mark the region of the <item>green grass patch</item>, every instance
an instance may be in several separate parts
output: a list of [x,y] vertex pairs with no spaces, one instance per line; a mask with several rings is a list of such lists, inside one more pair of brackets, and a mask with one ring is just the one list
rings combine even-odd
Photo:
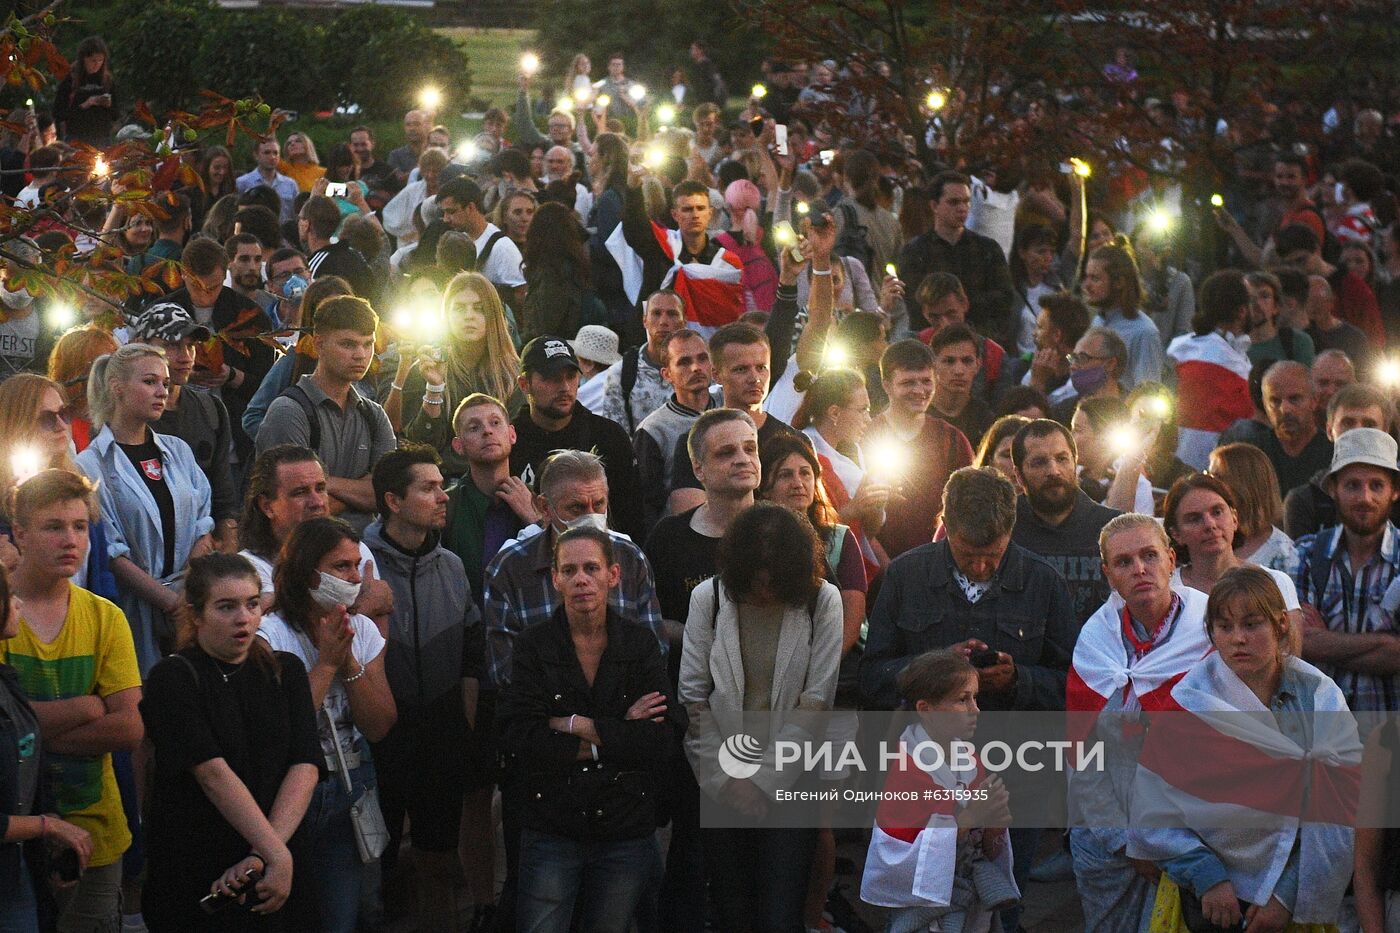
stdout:
[[[436,30],[450,38],[465,50],[471,71],[473,100],[509,109],[515,99],[520,56],[524,50],[532,47],[536,39],[536,31],[528,29],[452,27]],[[460,109],[476,109],[464,106]]]

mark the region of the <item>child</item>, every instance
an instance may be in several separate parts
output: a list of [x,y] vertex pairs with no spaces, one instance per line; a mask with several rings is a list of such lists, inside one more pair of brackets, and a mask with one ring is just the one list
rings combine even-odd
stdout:
[[[987,775],[975,761],[969,770],[953,770],[950,744],[969,740],[976,730],[978,673],[963,654],[952,650],[937,650],[919,656],[900,674],[897,685],[904,705],[918,712],[920,722],[907,726],[899,738],[903,757],[887,781],[886,791],[938,789],[955,792],[944,799],[926,801],[922,792],[917,803],[881,802],[865,865],[861,895],[867,903],[893,908],[887,932],[986,933],[996,913],[1019,900],[1004,823],[1009,822],[1008,795],[999,778]],[[921,765],[939,763],[931,746],[916,750],[923,742],[939,746],[944,753],[939,768],[925,770]],[[977,790],[985,790],[984,799],[975,799]]]

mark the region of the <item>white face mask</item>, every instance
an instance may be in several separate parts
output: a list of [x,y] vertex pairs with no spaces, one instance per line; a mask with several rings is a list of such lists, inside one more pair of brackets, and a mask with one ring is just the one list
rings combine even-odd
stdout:
[[566,530],[578,528],[591,528],[603,532],[607,532],[607,518],[605,514],[588,512],[564,523]]
[[7,307],[13,310],[20,310],[29,307],[33,301],[32,295],[25,289],[11,290],[6,285],[0,285],[0,300]]
[[330,610],[338,606],[350,607],[357,601],[361,590],[361,584],[348,582],[324,572],[319,572],[319,587],[310,590],[310,596],[317,605],[324,609]]

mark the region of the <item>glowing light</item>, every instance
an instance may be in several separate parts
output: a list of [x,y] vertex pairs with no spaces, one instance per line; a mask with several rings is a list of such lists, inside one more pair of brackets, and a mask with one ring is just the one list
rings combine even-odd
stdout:
[[1400,358],[1392,357],[1382,361],[1376,366],[1375,375],[1377,382],[1388,388],[1400,387]]
[[633,83],[628,90],[628,96],[635,102],[639,102],[645,98],[647,92],[645,86],[638,83]]
[[591,87],[587,86],[581,86],[575,88],[572,93],[573,99],[581,104],[587,102],[592,95]]
[[1075,175],[1084,178],[1090,177],[1092,173],[1092,169],[1089,163],[1083,159],[1072,157],[1069,162]]
[[811,208],[807,201],[798,201],[795,206],[796,212],[800,215],[809,215]]
[[646,148],[644,159],[646,165],[651,168],[658,169],[664,165],[667,155],[666,150],[661,145],[653,145]]
[[885,271],[886,275],[892,278],[898,278],[898,271],[896,266],[893,262],[885,264]]
[[1210,202],[1213,208],[1222,208],[1224,205],[1224,200],[1222,194],[1216,193],[1211,195]]
[[865,460],[871,471],[879,478],[889,480],[898,480],[904,476],[909,465],[909,455],[906,447],[893,439],[881,439],[872,444],[865,450]]
[[419,102],[423,108],[432,111],[436,111],[442,103],[442,95],[440,90],[435,86],[430,85],[424,87],[419,94]]
[[1110,429],[1107,438],[1109,447],[1116,455],[1124,456],[1140,453],[1144,439],[1140,432],[1131,425],[1121,425]]
[[109,173],[110,168],[104,157],[98,156],[95,160],[93,165],[92,174],[99,177],[105,176]]
[[25,104],[26,107],[32,110],[34,106],[34,100],[31,98],[27,98]]
[[464,163],[470,163],[477,159],[480,153],[479,147],[472,141],[465,141],[458,146],[456,152],[459,162]]
[[572,112],[574,108],[574,103],[573,99],[567,96],[560,96],[556,102],[555,109],[561,112]]
[[825,368],[838,368],[845,367],[851,358],[847,349],[841,344],[829,341],[824,347],[823,356],[823,363]]
[[599,94],[596,99],[596,106],[600,109],[605,109],[611,104],[611,97],[606,94]]
[[1152,395],[1145,400],[1144,409],[1149,416],[1161,421],[1166,421],[1172,414],[1172,402],[1166,395]]
[[751,97],[755,99],[761,99],[767,96],[768,91],[765,85],[760,83],[753,85],[751,91]]
[[71,305],[65,302],[58,302],[49,306],[47,310],[47,318],[50,325],[54,330],[63,331],[74,325],[77,321],[77,313]]
[[1151,232],[1159,234],[1168,232],[1175,223],[1175,219],[1171,212],[1164,207],[1156,207],[1149,212],[1146,218],[1146,224]]
[[11,455],[11,471],[16,485],[20,484],[38,474],[44,467],[44,460],[40,451],[35,447],[26,445],[16,448]]
[[658,119],[661,124],[670,124],[676,119],[676,111],[674,106],[667,104],[663,104],[657,108],[657,115]]
[[781,222],[775,225],[773,232],[775,242],[779,245],[784,247],[794,245],[797,241],[797,236],[791,224],[786,222]]
[[431,298],[422,297],[409,304],[398,307],[393,313],[391,321],[399,336],[401,344],[415,343],[422,344],[430,343],[443,335],[444,327],[441,312],[437,302]]
[[946,93],[942,90],[938,89],[934,89],[927,94],[926,101],[927,108],[934,111],[940,110],[946,105],[947,101]]
[[537,55],[531,52],[528,52],[522,55],[520,62],[521,72],[527,76],[533,76],[538,70],[540,65],[540,61]]

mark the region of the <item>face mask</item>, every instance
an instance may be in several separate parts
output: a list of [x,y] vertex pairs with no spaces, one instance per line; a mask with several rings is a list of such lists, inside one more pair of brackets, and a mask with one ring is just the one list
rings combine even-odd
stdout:
[[578,528],[592,528],[599,531],[607,532],[607,518],[605,514],[595,513],[590,512],[564,523],[566,530]]
[[299,300],[305,292],[309,284],[306,279],[298,274],[291,274],[282,287],[282,296],[290,300]]
[[0,299],[6,307],[16,310],[27,308],[32,304],[33,298],[27,290],[23,288],[13,291],[6,286],[0,284]]
[[361,584],[348,582],[324,572],[319,572],[319,587],[310,591],[310,596],[317,605],[324,609],[330,610],[338,606],[350,607],[357,601],[360,594]]
[[1105,366],[1100,365],[1071,371],[1070,376],[1071,384],[1079,395],[1087,397],[1102,389],[1108,383],[1108,374]]

